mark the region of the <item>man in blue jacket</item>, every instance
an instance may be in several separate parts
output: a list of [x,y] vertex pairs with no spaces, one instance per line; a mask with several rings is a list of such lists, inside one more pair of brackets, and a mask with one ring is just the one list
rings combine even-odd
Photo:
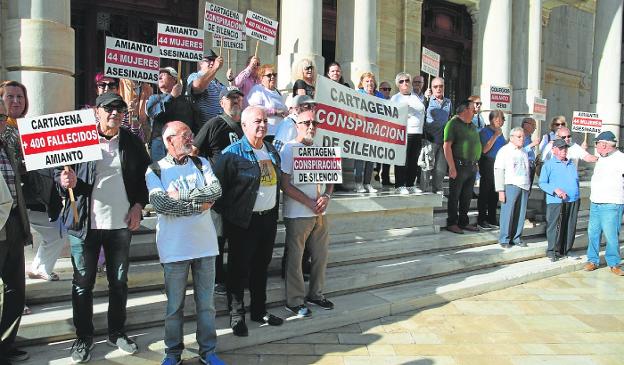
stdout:
[[77,339],[72,346],[71,355],[74,362],[80,363],[89,361],[93,347],[93,289],[96,277],[98,255],[103,245],[105,254],[109,286],[108,325],[108,344],[131,354],[138,352],[137,345],[125,335],[128,266],[131,231],[139,228],[142,208],[148,203],[148,196],[145,175],[150,159],[141,140],[126,130],[120,127],[127,105],[119,95],[105,92],[96,99],[96,114],[103,160],[80,163],[67,170],[58,170],[56,176],[58,184],[68,200],[68,188],[73,188],[79,218],[75,222],[70,204],[66,205],[61,217],[68,231],[74,272],[72,290],[73,321],[76,328]]

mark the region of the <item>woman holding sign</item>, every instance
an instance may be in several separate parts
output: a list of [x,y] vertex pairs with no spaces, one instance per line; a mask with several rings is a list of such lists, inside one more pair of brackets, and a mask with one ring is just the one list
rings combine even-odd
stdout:
[[249,106],[260,106],[265,107],[268,119],[267,134],[265,138],[270,144],[273,140],[277,129],[284,117],[288,115],[288,108],[284,103],[282,97],[277,88],[277,74],[273,65],[265,64],[258,69],[257,76],[262,82],[252,87],[247,96],[246,101]]

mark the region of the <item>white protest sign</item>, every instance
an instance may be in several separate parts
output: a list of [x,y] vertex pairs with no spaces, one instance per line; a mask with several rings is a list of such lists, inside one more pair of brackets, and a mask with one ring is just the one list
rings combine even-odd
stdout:
[[342,183],[342,163],[340,155],[340,148],[334,147],[301,146],[299,147],[293,147],[293,179],[296,184],[305,184]]
[[248,9],[245,20],[245,31],[248,36],[255,38],[269,44],[274,45],[277,37],[278,26],[278,22]]
[[206,2],[205,4],[204,23],[204,30],[213,33],[213,36],[218,38],[223,37],[238,41],[242,41],[243,29],[243,14],[218,5]]
[[586,112],[578,111],[574,111],[573,114],[571,132],[581,132],[598,134],[601,133],[603,122],[599,117],[597,113]]
[[157,46],[111,37],[106,37],[106,41],[104,75],[116,78],[124,78],[152,83],[157,83],[159,74],[160,62],[160,55]]
[[158,33],[157,35],[160,57],[165,58],[188,61],[197,62],[203,60],[204,50],[204,30],[173,25],[168,24],[158,23],[157,28]]
[[61,166],[102,159],[102,154],[100,146],[94,111],[89,109],[53,114],[34,117],[22,118],[17,120],[18,128],[20,134],[22,150],[27,171]]
[[322,76],[318,76],[316,85],[317,119],[319,123],[314,144],[329,147],[340,147],[342,157],[405,166],[407,136],[406,125],[408,108],[406,104],[396,104],[384,99],[362,93],[330,80]]
[[546,120],[547,110],[547,99],[543,98],[535,97],[533,105],[533,115],[536,120]]
[[237,41],[229,38],[222,38],[218,36],[213,35],[212,40],[212,47],[217,48],[232,49],[238,51],[247,51],[247,43],[246,41],[247,37],[245,33],[243,33],[243,37],[241,41]]
[[437,77],[439,73],[440,63],[440,55],[435,52],[424,47],[422,47],[421,67],[421,71],[433,76]]
[[511,94],[511,87],[503,86],[490,86],[490,110],[500,110],[505,113],[512,113]]

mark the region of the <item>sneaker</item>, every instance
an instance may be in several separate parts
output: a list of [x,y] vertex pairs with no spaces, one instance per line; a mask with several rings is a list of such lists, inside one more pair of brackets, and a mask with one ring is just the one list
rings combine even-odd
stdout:
[[318,299],[313,299],[306,297],[305,301],[308,303],[311,303],[316,305],[326,310],[331,310],[334,308],[334,304],[330,301],[323,297],[324,298]]
[[288,310],[299,317],[309,317],[312,315],[312,311],[306,306],[303,303],[302,305],[294,306],[286,306],[287,311]]
[[25,361],[25,360],[29,359],[29,355],[26,351],[20,350],[16,348],[12,348],[7,351],[4,354],[7,360],[16,362]]
[[178,365],[182,364],[182,359],[179,357],[165,357],[161,363],[161,365]]
[[233,334],[238,337],[247,337],[248,335],[248,328],[243,318],[240,319],[234,319],[236,320],[231,319],[231,327],[233,331]]
[[217,295],[226,295],[227,293],[226,287],[225,284],[220,283],[216,283],[218,284],[215,284],[214,293]]
[[408,189],[408,190],[411,194],[422,193],[422,190],[419,188],[414,186],[406,188]]
[[513,244],[516,246],[521,247],[528,247],[528,246],[525,242],[521,241]]
[[129,354],[134,354],[138,352],[138,347],[136,343],[125,334],[121,334],[115,339],[109,337],[107,341],[107,345],[114,347],[118,347],[120,350]]
[[91,357],[91,351],[94,347],[93,338],[79,338],[74,341],[70,350],[71,357],[74,363],[84,363],[89,361]]
[[477,226],[482,229],[485,230],[491,230],[494,228],[491,225],[486,222],[479,222],[481,223],[477,223]]
[[499,229],[499,225],[489,222],[488,221],[488,225],[492,228],[490,229]]
[[355,192],[360,193],[366,193],[367,191],[362,184],[356,184],[355,191]]
[[270,326],[281,326],[283,323],[283,319],[269,313],[267,313],[262,317],[258,318],[254,317],[251,317],[251,320],[262,324],[267,324]]
[[368,193],[374,193],[378,192],[378,190],[374,188],[371,184],[367,184],[365,185],[364,186],[364,187]]
[[410,193],[407,187],[402,186],[396,189],[395,188],[395,193],[402,195],[409,195]]
[[212,354],[206,354],[200,358],[200,362],[207,365],[225,365],[225,361],[224,363],[215,353],[210,353]]
[[443,195],[443,191],[441,190],[437,190],[439,191],[435,191],[435,194],[442,195]]

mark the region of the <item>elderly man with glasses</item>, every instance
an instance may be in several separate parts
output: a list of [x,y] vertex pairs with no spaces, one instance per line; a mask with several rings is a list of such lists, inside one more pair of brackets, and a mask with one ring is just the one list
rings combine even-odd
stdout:
[[[444,142],[445,127],[451,116],[452,106],[451,99],[444,97],[444,79],[440,77],[435,77],[431,83],[432,91],[428,89],[426,93],[432,93],[426,110],[426,117],[424,127],[424,137],[432,143],[432,154],[434,157],[434,169],[432,172],[431,191],[439,194],[443,193],[442,187],[443,179],[447,172],[448,165],[444,155],[444,151],[443,146]],[[471,103],[471,109],[473,112],[470,116],[470,120],[474,115],[474,104]]]
[[599,134],[596,138],[596,150],[600,157],[597,162],[591,179],[590,212],[588,235],[587,263],[584,267],[586,271],[592,271],[598,268],[600,260],[599,255],[601,237],[603,233],[606,240],[605,260],[612,273],[618,276],[624,276],[624,270],[619,266],[621,261],[619,243],[619,236],[624,208],[624,154],[617,149],[617,142],[614,133],[610,131],[606,131]]
[[[571,160],[578,169],[579,160],[582,160],[586,162],[593,163],[597,161],[598,157],[587,152],[586,147],[584,148],[573,141],[571,131],[567,127],[563,126],[556,130],[555,135],[556,139],[563,139],[569,147],[568,148],[567,158]],[[542,158],[544,162],[552,158],[552,148],[554,140],[547,144],[542,152]]]
[[127,281],[131,232],[139,228],[142,208],[148,203],[148,194],[144,174],[150,162],[142,140],[120,127],[123,114],[127,111],[127,105],[119,95],[111,92],[100,95],[96,100],[96,117],[103,159],[73,165],[68,170],[56,170],[56,178],[66,200],[70,200],[68,188],[72,188],[79,214],[76,222],[70,205],[66,204],[61,216],[64,224],[68,231],[73,267],[72,295],[73,317],[77,338],[70,351],[73,362],[81,363],[89,360],[94,346],[93,305],[93,288],[95,283],[98,257],[101,247],[104,247],[109,286],[108,297],[108,344],[131,354],[138,352],[137,344],[125,334],[126,306],[128,289]]

